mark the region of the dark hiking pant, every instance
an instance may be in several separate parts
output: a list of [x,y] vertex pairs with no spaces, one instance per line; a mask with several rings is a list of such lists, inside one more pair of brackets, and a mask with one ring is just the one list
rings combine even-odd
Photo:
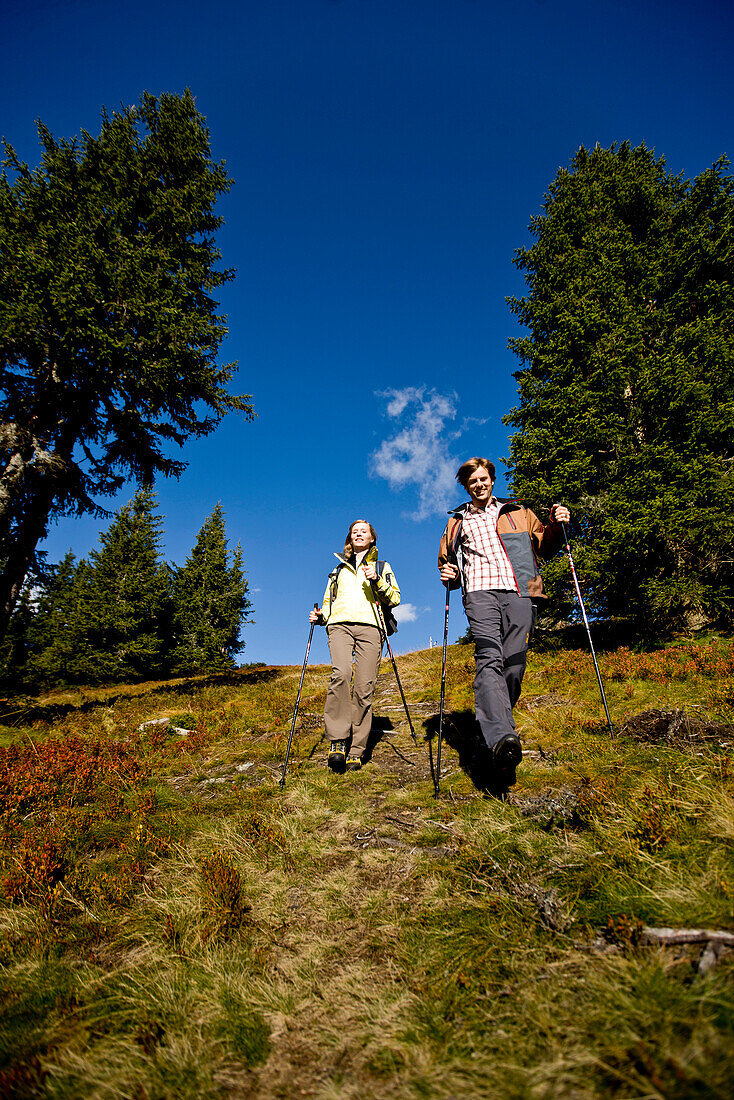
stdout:
[[[379,670],[382,642],[380,632],[376,626],[351,623],[338,623],[327,627],[327,631],[332,667],[332,673],[328,688],[324,714],[326,733],[330,741],[352,739],[350,753],[360,756],[364,753],[372,724],[372,700]],[[353,654],[354,658],[354,683],[350,693]]]
[[490,750],[503,736],[516,732],[512,709],[519,698],[526,665],[527,648],[535,619],[535,609],[530,599],[511,592],[496,590],[467,592],[464,603],[475,644],[476,671],[474,684],[476,716],[486,742]]

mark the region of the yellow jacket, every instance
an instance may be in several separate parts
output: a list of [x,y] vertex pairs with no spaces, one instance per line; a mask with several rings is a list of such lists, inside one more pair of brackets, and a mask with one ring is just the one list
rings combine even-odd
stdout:
[[[320,620],[324,625],[346,622],[361,623],[380,627],[375,597],[371,582],[365,577],[362,568],[355,570],[354,558],[348,559],[339,554],[334,554],[340,564],[330,573],[323,599]],[[400,602],[400,591],[389,563],[385,562],[382,575],[375,583],[381,602],[395,608]],[[371,563],[377,571],[378,550],[372,545],[362,561]],[[334,587],[336,591],[332,603],[332,596]]]

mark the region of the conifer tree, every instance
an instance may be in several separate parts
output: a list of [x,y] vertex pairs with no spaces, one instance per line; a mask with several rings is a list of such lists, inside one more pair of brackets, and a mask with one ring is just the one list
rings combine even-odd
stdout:
[[169,568],[158,560],[159,520],[154,513],[154,494],[144,490],[120,510],[109,529],[100,536],[100,548],[77,563],[71,550],[57,567],[52,567],[37,596],[34,611],[26,630],[27,660],[23,671],[26,681],[50,684],[109,682],[165,674],[170,647]]
[[50,568],[38,595],[33,616],[27,626],[27,644],[28,656],[24,671],[25,681],[52,684],[81,682],[97,679],[98,662],[89,641],[90,619],[86,597],[90,587],[90,567],[83,558],[78,562],[70,549],[57,567]]
[[[528,295],[509,302],[529,334],[510,342],[523,364],[517,374],[520,402],[505,420],[517,430],[511,441],[510,472],[514,491],[540,509],[563,499],[580,520],[586,540],[576,553],[593,611],[621,613],[661,626],[734,621],[734,333],[734,187],[723,157],[691,183],[674,174],[647,147],[623,145],[578,151],[569,168],[559,171],[530,227],[536,242],[516,253],[515,263],[525,273]],[[570,609],[571,591],[565,562],[560,558],[546,569],[547,586],[561,611]]]
[[155,513],[155,494],[149,490],[141,490],[118,513],[110,528],[100,536],[100,548],[91,552],[85,575],[76,580],[76,589],[86,621],[85,635],[89,646],[79,679],[105,682],[150,678],[167,672],[168,643],[161,625],[166,621],[169,598],[169,572],[159,555],[161,520]]
[[30,577],[28,582],[24,585],[12,614],[6,634],[0,641],[0,683],[11,690],[16,689],[28,680],[28,663],[32,659],[31,640],[31,633],[35,617],[33,597],[33,587]]
[[217,671],[233,667],[235,654],[241,648],[240,628],[252,605],[247,595],[248,587],[242,567],[242,554],[239,543],[229,563],[223,508],[218,504],[199,532],[195,545],[185,563],[176,573],[173,585],[178,642],[174,655],[174,666],[182,672]]
[[214,205],[231,184],[223,164],[212,158],[206,125],[189,90],[182,95],[142,96],[139,105],[104,115],[98,137],[84,131],[78,139],[57,141],[40,121],[41,162],[36,169],[24,164],[7,143],[0,181],[0,608],[1,637],[50,520],[61,515],[101,513],[95,498],[116,493],[129,475],[147,485],[160,473],[177,476],[186,465],[168,454],[169,448],[210,432],[229,410],[253,416],[249,397],[229,394],[232,366],[219,363],[219,347],[227,331],[215,295],[233,274],[219,268],[214,236],[221,222]]

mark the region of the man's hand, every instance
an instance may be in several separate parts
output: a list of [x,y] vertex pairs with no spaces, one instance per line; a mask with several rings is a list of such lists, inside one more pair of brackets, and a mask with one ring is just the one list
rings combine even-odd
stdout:
[[367,580],[372,582],[377,580],[377,573],[372,563],[363,562],[361,567]]
[[456,565],[447,562],[442,566],[440,567],[439,571],[442,582],[445,584],[451,583],[459,578],[459,570]]
[[551,521],[562,523],[569,523],[570,519],[570,512],[568,508],[561,504],[554,504],[551,509],[550,514]]
[[315,607],[310,611],[309,616],[309,623],[313,624],[317,623],[321,615],[321,608]]

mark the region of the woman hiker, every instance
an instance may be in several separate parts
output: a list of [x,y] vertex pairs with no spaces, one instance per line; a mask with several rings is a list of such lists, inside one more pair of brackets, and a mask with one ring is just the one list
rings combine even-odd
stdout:
[[[326,733],[330,741],[328,764],[333,769],[360,770],[370,731],[372,719],[372,701],[380,664],[385,618],[392,619],[391,610],[400,603],[400,592],[389,562],[378,562],[377,536],[371,524],[362,519],[352,522],[346,537],[343,554],[334,554],[339,563],[329,576],[321,608],[312,609],[309,621],[326,626],[332,666],[324,713]],[[350,694],[353,655],[354,659],[354,684]],[[351,735],[348,757],[347,744]]]

